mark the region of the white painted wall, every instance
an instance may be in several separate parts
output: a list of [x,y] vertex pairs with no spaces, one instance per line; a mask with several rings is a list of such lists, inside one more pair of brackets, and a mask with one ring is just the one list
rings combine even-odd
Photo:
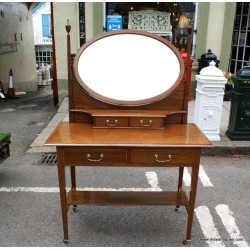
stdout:
[[51,2],[48,2],[43,5],[32,15],[33,21],[34,39],[35,45],[46,45],[44,44],[52,45],[52,39],[48,39],[47,37],[43,37],[42,22],[42,14],[51,14],[50,3]]
[[[16,43],[17,47],[17,52],[4,54],[0,54],[0,78],[4,85],[5,89],[8,85],[9,75],[9,71],[11,67],[13,71],[13,76],[14,86],[16,91],[29,91],[37,89],[37,86],[35,86],[37,76],[35,67],[36,65],[35,60],[34,37],[33,33],[32,16],[31,11],[29,11],[26,3],[16,2],[0,2],[0,9],[4,14],[4,16],[0,16],[0,44],[12,43]],[[16,32],[17,42],[15,39],[15,34]],[[22,34],[23,40],[21,40],[21,32]]]

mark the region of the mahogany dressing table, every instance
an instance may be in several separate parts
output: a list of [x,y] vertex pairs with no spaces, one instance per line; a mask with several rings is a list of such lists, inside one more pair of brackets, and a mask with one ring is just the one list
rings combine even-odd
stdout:
[[[131,206],[154,205],[174,205],[177,209],[181,204],[187,208],[187,229],[184,244],[190,242],[196,194],[201,149],[205,147],[211,147],[211,143],[195,125],[187,123],[188,104],[187,99],[187,80],[183,71],[189,71],[189,62],[185,68],[180,53],[171,43],[160,37],[143,31],[126,30],[104,33],[90,40],[81,47],[75,56],[71,58],[70,39],[70,32],[71,26],[67,24],[68,82],[69,104],[69,122],[61,122],[46,141],[46,145],[56,146],[57,151],[58,171],[64,238],[64,242],[68,242],[68,219],[67,212],[70,206],[75,207],[80,204],[91,205]],[[130,192],[102,191],[78,191],[76,185],[76,176],[75,167],[85,166],[148,167],[179,167],[177,191]],[[182,190],[183,171],[184,167],[192,167],[190,197]],[[71,190],[66,193],[65,168],[70,166],[71,180]],[[190,29],[189,31],[189,55],[190,53]]]

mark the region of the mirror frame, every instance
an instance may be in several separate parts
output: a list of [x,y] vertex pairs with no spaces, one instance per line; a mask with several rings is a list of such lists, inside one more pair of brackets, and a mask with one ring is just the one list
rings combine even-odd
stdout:
[[[161,100],[165,98],[171,94],[179,85],[182,82],[184,73],[184,63],[180,53],[176,47],[172,43],[165,39],[159,36],[152,34],[148,32],[135,30],[121,30],[117,31],[114,31],[106,33],[103,33],[91,39],[82,46],[77,52],[74,59],[73,68],[74,74],[79,86],[92,97],[98,100],[109,104],[123,106],[137,106],[150,104]],[[91,89],[88,85],[84,83],[78,71],[78,63],[81,56],[87,48],[93,44],[101,39],[105,39],[106,37],[119,35],[121,34],[133,34],[137,35],[144,36],[154,39],[162,43],[170,49],[175,55],[180,65],[180,71],[178,76],[176,80],[172,86],[165,91],[158,95],[149,98],[137,100],[123,100],[115,99],[102,95]]]

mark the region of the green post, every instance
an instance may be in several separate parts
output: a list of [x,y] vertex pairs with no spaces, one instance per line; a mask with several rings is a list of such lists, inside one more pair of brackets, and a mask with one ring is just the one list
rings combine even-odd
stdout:
[[196,45],[196,49],[195,58],[196,60],[200,58],[202,54],[203,54],[207,51],[206,44],[207,33],[208,25],[208,18],[210,3],[208,2],[199,2],[198,5],[197,25],[197,34],[196,41],[197,41]]
[[93,5],[93,20],[94,28],[93,26],[94,32],[94,36],[99,34],[103,32],[103,3],[101,2],[94,2]]
[[234,2],[227,2],[226,5],[224,19],[224,25],[222,43],[220,57],[220,69],[227,72],[228,68],[230,55],[231,51],[232,41],[232,37],[234,22],[236,7],[236,3]]

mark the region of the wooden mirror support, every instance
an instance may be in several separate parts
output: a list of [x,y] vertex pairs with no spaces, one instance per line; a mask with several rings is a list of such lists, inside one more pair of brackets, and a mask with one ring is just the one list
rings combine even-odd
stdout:
[[178,50],[168,41],[158,36],[152,35],[148,32],[129,30],[123,30],[119,31],[105,33],[91,40],[83,45],[77,53],[74,60],[74,73],[77,80],[81,87],[93,97],[101,101],[115,105],[130,106],[139,106],[156,102],[164,98],[173,92],[180,83],[183,76],[184,68],[183,61]]
[[[72,58],[70,44],[70,28],[67,24],[68,40],[68,74],[70,122],[88,122],[92,123],[96,116],[92,108],[98,111],[99,117],[102,110],[104,116],[111,111],[117,115],[123,117],[127,110],[134,116],[143,117],[143,111],[160,112],[164,116],[163,125],[170,123],[186,123],[188,107],[187,102],[187,90],[186,77],[190,74],[184,74],[185,70],[188,71],[189,64],[184,69],[184,63],[178,50],[168,41],[158,36],[142,31],[126,30],[104,33],[95,37],[82,46]],[[187,54],[190,56],[190,47]]]
[[[131,205],[135,206],[150,205],[175,205],[177,210],[180,205],[186,206],[188,213],[186,237],[183,244],[190,242],[198,177],[201,148],[211,146],[210,142],[196,125],[187,123],[188,102],[187,104],[189,62],[191,45],[191,29],[189,29],[187,66],[184,70],[184,65],[179,53],[169,42],[155,35],[140,31],[125,30],[114,32],[104,33],[94,38],[81,47],[75,56],[71,56],[70,41],[70,32],[71,28],[68,23],[66,27],[67,33],[69,113],[69,122],[61,122],[44,144],[57,147],[57,162],[64,237],[64,242],[68,242],[68,218],[67,213],[69,206],[73,205],[73,210],[79,204],[92,205]],[[149,192],[81,191],[76,188],[76,173],[75,168],[84,166],[113,167],[177,167],[179,171],[178,183],[176,191]],[[189,198],[182,187],[184,167],[191,167],[191,188]],[[66,191],[65,168],[70,166],[71,188],[69,192]]]

